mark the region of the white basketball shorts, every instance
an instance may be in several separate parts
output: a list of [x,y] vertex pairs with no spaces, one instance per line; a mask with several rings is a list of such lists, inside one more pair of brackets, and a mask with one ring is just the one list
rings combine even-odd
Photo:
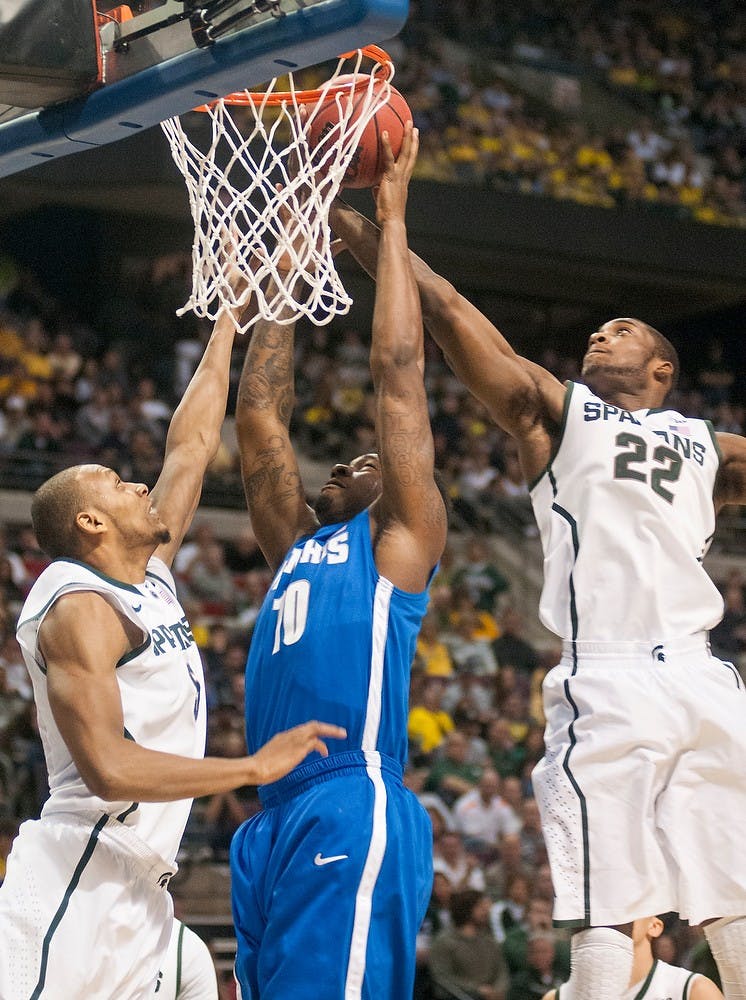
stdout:
[[675,911],[691,922],[746,914],[746,866],[743,849],[743,831],[746,827],[746,691],[736,668],[712,656],[705,636],[651,646],[640,643],[564,643],[562,660],[544,679],[546,754],[533,771],[533,785],[540,811],[556,895],[554,917],[558,924],[581,926],[619,925],[652,914]]
[[172,901],[166,887],[175,869],[153,853],[115,819],[102,816],[82,817],[64,814],[23,823],[9,856],[5,881],[0,888],[0,999],[5,1000],[76,1000],[85,996],[104,1000],[152,1000],[161,962],[169,941],[173,915]]

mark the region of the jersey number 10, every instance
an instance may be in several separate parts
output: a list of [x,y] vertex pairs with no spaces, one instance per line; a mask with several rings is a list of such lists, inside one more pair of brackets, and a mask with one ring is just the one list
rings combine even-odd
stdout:
[[306,580],[298,580],[291,583],[281,597],[277,598],[273,601],[272,607],[278,614],[275,630],[273,649],[273,654],[279,651],[281,644],[288,646],[298,642],[305,630],[307,620],[310,591],[310,583]]

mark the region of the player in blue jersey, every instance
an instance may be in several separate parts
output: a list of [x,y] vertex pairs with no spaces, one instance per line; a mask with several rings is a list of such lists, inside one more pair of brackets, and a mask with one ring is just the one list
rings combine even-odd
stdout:
[[244,999],[261,1000],[411,1000],[414,975],[416,934],[430,895],[432,843],[429,819],[417,800],[401,783],[407,748],[407,709],[410,669],[420,624],[428,603],[428,586],[446,539],[446,508],[434,476],[434,452],[423,380],[424,350],[419,296],[408,259],[404,217],[408,184],[417,154],[417,134],[409,124],[397,162],[387,147],[385,172],[377,195],[377,216],[382,229],[370,362],[374,385],[379,451],[335,466],[313,509],[307,505],[288,429],[293,403],[293,326],[258,323],[238,388],[237,423],[243,478],[254,530],[275,576],[253,632],[246,674],[246,720],[249,748],[311,713],[345,727],[347,740],[335,741],[326,760],[314,753],[286,778],[260,789],[264,810],[237,831],[231,851],[234,913],[238,943],[236,970]]
[[[722,615],[722,599],[701,563],[714,533],[717,512],[726,504],[746,504],[746,437],[714,431],[707,421],[688,418],[664,405],[676,378],[677,352],[659,332],[636,318],[619,318],[606,322],[590,335],[580,382],[563,384],[539,365],[519,356],[496,328],[446,281],[413,255],[412,264],[421,294],[424,321],[457,375],[516,443],[543,542],[545,581],[539,610],[544,623],[564,640],[562,660],[545,678],[546,754],[532,774],[552,869],[555,921],[575,927],[569,995],[575,1000],[614,1000],[624,995],[630,980],[633,920],[650,913],[675,911],[692,923],[702,924],[720,971],[726,1000],[746,997],[746,875],[739,832],[746,819],[746,690],[735,667],[712,656],[707,635]],[[375,275],[378,249],[376,226],[339,202],[330,213],[330,225],[368,272]]]

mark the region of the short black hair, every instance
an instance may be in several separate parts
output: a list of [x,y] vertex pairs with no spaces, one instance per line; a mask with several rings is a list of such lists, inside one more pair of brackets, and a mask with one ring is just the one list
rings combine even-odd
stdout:
[[653,338],[655,344],[654,351],[654,356],[662,360],[670,362],[672,366],[671,384],[669,389],[674,390],[678,384],[680,368],[678,353],[672,343],[659,331],[648,324],[643,324]]
[[84,506],[84,496],[78,480],[79,466],[74,466],[57,473],[40,486],[34,495],[31,505],[31,518],[34,531],[41,549],[52,559],[63,557],[77,557],[80,551],[80,543],[74,519]]
[[452,894],[450,902],[450,911],[453,923],[456,928],[460,928],[466,925],[471,919],[474,908],[477,904],[484,894],[477,890],[468,888],[456,892]]

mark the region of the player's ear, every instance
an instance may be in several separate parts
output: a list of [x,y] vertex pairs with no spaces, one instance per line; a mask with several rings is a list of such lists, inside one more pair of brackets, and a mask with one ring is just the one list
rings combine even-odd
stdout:
[[655,916],[650,918],[647,930],[647,936],[652,939],[658,938],[663,933],[665,926],[662,920],[659,917]]
[[105,524],[100,515],[93,509],[82,511],[77,514],[75,520],[76,527],[86,535],[99,534],[106,530]]
[[673,374],[674,370],[671,362],[661,358],[654,358],[653,376],[658,383],[665,386],[671,386],[673,379]]

